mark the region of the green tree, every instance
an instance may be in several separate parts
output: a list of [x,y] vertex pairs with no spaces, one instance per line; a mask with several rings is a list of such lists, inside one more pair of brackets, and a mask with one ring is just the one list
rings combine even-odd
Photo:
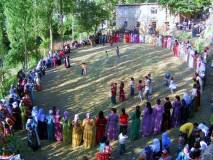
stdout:
[[211,4],[211,0],[159,0],[159,3],[166,6],[170,9],[171,12],[175,13],[179,13],[186,16],[196,15],[197,14],[205,7],[209,6]]
[[101,4],[98,4],[92,1],[89,1],[83,0],[78,3],[78,7],[76,8],[75,13],[77,13],[76,18],[76,22],[77,20],[78,27],[77,27],[79,32],[86,32],[88,33],[93,31],[97,31],[97,29],[98,25],[109,17],[109,12],[105,9],[103,8]]

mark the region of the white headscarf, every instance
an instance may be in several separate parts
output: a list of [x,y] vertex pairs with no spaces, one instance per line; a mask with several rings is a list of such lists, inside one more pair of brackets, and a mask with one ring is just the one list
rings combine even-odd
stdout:
[[86,113],[86,118],[89,119],[90,119],[90,113],[88,113],[90,112]]
[[17,102],[13,102],[12,104],[13,108],[14,109],[18,107],[18,103]]
[[79,114],[75,114],[74,119],[75,124],[79,119]]
[[150,145],[154,153],[155,152],[159,152],[160,150],[160,143],[159,139],[155,138],[154,140],[153,138],[153,142],[152,145]]
[[183,98],[185,101],[188,106],[191,102],[191,98],[190,95],[186,92],[183,93]]

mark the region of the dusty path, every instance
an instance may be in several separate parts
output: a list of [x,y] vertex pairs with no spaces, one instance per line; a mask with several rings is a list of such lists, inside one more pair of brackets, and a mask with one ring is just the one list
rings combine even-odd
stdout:
[[[191,85],[193,71],[187,68],[187,65],[182,62],[178,59],[172,56],[169,50],[158,48],[154,48],[148,45],[130,44],[126,45],[122,44],[120,46],[121,57],[118,59],[115,55],[115,48],[105,47],[100,46],[93,48],[89,48],[81,49],[71,54],[72,60],[72,67],[66,70],[63,66],[47,71],[47,75],[42,79],[43,91],[36,95],[36,105],[45,107],[46,111],[54,106],[61,109],[61,111],[68,110],[72,119],[75,113],[81,113],[81,119],[83,119],[86,112],[91,112],[94,118],[101,109],[108,115],[111,105],[109,96],[110,94],[110,83],[115,82],[119,83],[121,80],[125,81],[125,90],[127,95],[129,95],[129,91],[128,86],[130,78],[134,76],[136,83],[145,76],[144,75],[150,72],[152,74],[154,82],[153,97],[153,101],[158,97],[163,98],[168,95],[173,99],[174,95],[171,95],[163,85],[163,77],[166,71],[170,71],[174,76],[175,80],[178,84],[178,90],[176,94],[181,94],[186,89],[191,90],[192,86]],[[24,151],[25,159],[28,160],[44,160],[48,159],[55,160],[75,160],[85,154],[91,158],[95,155],[96,149],[86,151],[80,147],[74,151],[72,150],[71,146],[65,146],[61,143],[51,143],[43,140],[42,144],[42,148],[39,152],[32,153],[30,149],[25,147]],[[208,72],[207,86],[202,99],[202,108],[200,112],[195,115],[195,119],[201,121],[207,121],[209,117],[209,99],[212,88],[212,73]],[[129,160],[133,156],[137,155],[145,145],[147,143],[153,138],[151,137],[147,138],[142,138],[132,143],[128,142],[127,153],[122,158],[122,160]],[[128,97],[128,100],[121,104],[114,106],[117,108],[125,107],[129,113],[134,110],[134,107],[139,104],[142,105],[136,95],[133,99]],[[80,74],[80,68],[79,63],[85,62],[89,65],[88,75],[83,78]],[[118,157],[117,143],[113,144],[113,159],[117,159]],[[174,129],[171,133],[172,138],[176,137],[177,133]],[[105,50],[109,51],[109,58],[106,58]]]

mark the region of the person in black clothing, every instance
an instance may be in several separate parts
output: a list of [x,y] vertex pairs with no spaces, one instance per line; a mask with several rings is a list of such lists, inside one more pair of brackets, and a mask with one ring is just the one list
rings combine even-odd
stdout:
[[164,105],[164,112],[163,117],[162,130],[165,131],[169,129],[170,129],[171,125],[171,115],[170,111],[172,107],[172,105],[170,101],[169,97],[166,97],[165,99],[166,101]]

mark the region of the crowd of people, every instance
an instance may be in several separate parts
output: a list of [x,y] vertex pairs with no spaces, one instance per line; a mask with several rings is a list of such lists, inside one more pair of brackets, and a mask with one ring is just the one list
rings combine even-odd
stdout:
[[[1,121],[0,126],[1,142],[6,144],[5,137],[12,135],[15,130],[25,129],[27,132],[28,144],[34,151],[38,150],[41,146],[40,140],[47,139],[51,141],[63,141],[66,145],[71,143],[73,148],[83,145],[85,149],[89,149],[97,145],[99,146],[96,155],[97,160],[106,160],[111,158],[112,150],[111,142],[117,140],[119,144],[119,153],[123,155],[126,151],[126,139],[133,141],[139,138],[163,133],[161,139],[153,138],[153,143],[145,147],[141,152],[139,156],[139,160],[152,160],[156,159],[167,160],[171,159],[169,146],[170,147],[172,142],[169,136],[168,129],[180,127],[180,134],[177,147],[178,151],[177,160],[199,159],[202,153],[210,143],[210,139],[213,127],[203,123],[200,124],[187,122],[189,117],[193,116],[193,112],[199,112],[202,93],[204,89],[206,80],[206,64],[210,49],[206,48],[203,54],[199,54],[188,42],[180,42],[171,36],[165,36],[161,35],[155,36],[140,35],[136,33],[124,33],[124,43],[150,43],[157,47],[167,48],[172,50],[174,55],[187,62],[189,67],[195,69],[195,74],[193,78],[193,87],[192,92],[186,91],[182,97],[176,95],[173,102],[166,96],[164,101],[158,99],[153,106],[151,103],[153,88],[153,80],[150,74],[146,75],[143,80],[138,80],[136,92],[135,79],[132,77],[129,84],[130,96],[133,97],[137,94],[141,101],[147,101],[142,112],[140,106],[136,106],[135,111],[129,114],[126,113],[125,108],[121,109],[120,114],[117,113],[117,109],[113,107],[107,117],[102,110],[99,112],[94,120],[90,113],[86,113],[85,118],[80,120],[79,115],[75,114],[73,121],[66,110],[62,115],[57,107],[53,107],[46,115],[44,108],[40,107],[34,106],[34,99],[35,101],[34,91],[42,91],[41,79],[45,74],[46,68],[57,67],[63,60],[66,68],[70,68],[69,58],[70,48],[67,44],[63,50],[49,54],[46,58],[42,59],[35,68],[27,74],[22,71],[18,72],[17,77],[18,81],[16,86],[12,85],[7,98],[0,100],[0,115]],[[166,84],[173,94],[177,87],[174,83],[174,78],[166,72],[165,77]],[[117,104],[117,83],[111,83],[111,101],[113,105]],[[119,91],[119,103],[127,100],[124,89],[124,82],[120,82]],[[118,34],[107,41],[112,45],[121,41]],[[87,75],[86,64],[82,63],[82,75]]]

